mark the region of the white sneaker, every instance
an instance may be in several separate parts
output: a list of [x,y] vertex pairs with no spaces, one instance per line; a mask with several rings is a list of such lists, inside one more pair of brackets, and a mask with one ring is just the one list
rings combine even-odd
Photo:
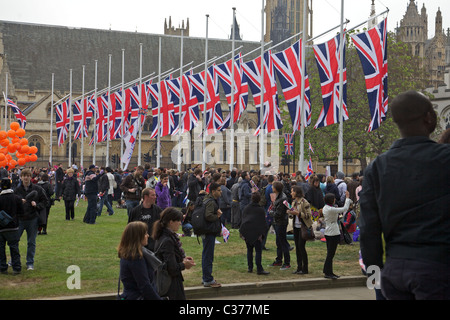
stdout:
[[32,265],[28,265],[27,268],[27,270],[34,270],[34,266]]

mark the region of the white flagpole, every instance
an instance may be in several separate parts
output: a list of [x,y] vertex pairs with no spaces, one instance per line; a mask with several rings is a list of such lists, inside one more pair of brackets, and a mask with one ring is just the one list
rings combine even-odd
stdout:
[[111,94],[111,60],[112,56],[113,55],[109,54],[109,61],[108,82],[108,88],[107,92],[108,104],[108,115],[107,120],[108,118],[107,129],[107,144],[106,157],[106,161],[105,166],[108,167],[109,165],[109,157],[110,137],[110,115],[112,111]]
[[344,53],[344,40],[345,40],[343,32],[344,16],[344,0],[341,0],[341,15],[340,38],[340,43],[339,52],[340,56],[339,65],[340,71],[339,94],[339,126],[338,157],[338,171],[343,171],[343,112],[343,75]]
[[261,71],[260,80],[261,78],[260,99],[260,143],[260,169],[262,170],[264,166],[264,132],[263,119],[264,111],[263,113],[264,97],[264,0],[262,0],[261,17]]
[[[121,130],[121,150],[120,154],[122,158],[122,156],[124,152],[123,148],[124,146],[124,142],[123,137],[125,133],[124,131],[125,111],[126,100],[124,88],[124,55],[125,49],[122,49],[122,85],[121,83],[122,97],[121,102],[122,104],[121,109],[122,113]],[[120,165],[123,170],[124,166],[122,161],[120,161]]]
[[181,139],[182,132],[184,131],[184,127],[182,121],[182,111],[183,89],[183,38],[184,32],[182,28],[181,33],[181,43],[180,64],[180,86],[179,107],[179,112],[178,123],[179,121],[178,127],[179,131],[178,138],[178,150],[177,167],[177,171],[181,171]]
[[54,94],[54,73],[52,73],[51,98],[51,104],[50,123],[50,127],[49,154],[49,164],[52,165],[52,150],[53,132],[53,112]]
[[70,69],[70,90],[69,97],[68,112],[70,112],[70,114],[69,119],[70,117],[69,124],[69,153],[68,166],[71,167],[72,163],[72,118],[73,113],[72,106],[72,69]]
[[139,123],[138,121],[139,127],[139,133],[138,152],[138,165],[141,165],[141,135],[142,131],[141,124],[141,112],[143,112],[142,98],[142,94],[144,94],[144,92],[142,92],[142,51],[143,45],[144,44],[140,43],[140,68],[139,87],[139,108],[138,117]]
[[6,71],[6,75],[5,92],[6,90],[5,95],[5,131],[8,131],[7,123],[8,107],[8,74]]
[[81,150],[80,165],[80,169],[84,169],[84,127],[86,124],[85,103],[88,101],[86,101],[84,96],[85,92],[85,65],[83,65],[82,68],[82,93],[81,104],[82,120],[80,125],[81,127],[80,135],[81,143]]
[[206,148],[206,118],[207,98],[207,94],[208,72],[208,24],[209,14],[206,14],[206,27],[205,48],[205,70],[204,91],[204,100],[203,121],[203,126],[202,145],[203,149],[202,164],[202,171],[205,171],[206,167],[206,153],[207,155]]
[[231,65],[232,71],[231,78],[231,94],[230,117],[230,123],[231,129],[230,142],[230,159],[229,170],[232,171],[234,164],[234,144],[235,146],[234,139],[234,88],[235,82],[234,78],[235,74],[235,66],[234,68],[235,62],[235,26],[236,8],[234,7],[231,9],[233,10],[232,41],[232,61]]
[[158,76],[158,86],[159,84],[158,93],[158,107],[157,128],[157,147],[156,145],[157,153],[156,165],[158,169],[160,166],[161,151],[160,148],[161,131],[160,124],[160,118],[161,98],[161,84],[160,86],[161,80],[161,37],[159,37],[159,55]]
[[93,151],[93,164],[95,164],[96,160],[96,151],[97,137],[97,133],[96,122],[98,109],[97,102],[97,68],[98,62],[99,61],[95,60],[95,71],[94,98],[94,109],[95,107],[94,114],[94,132]]
[[[298,170],[304,174],[304,129],[306,122],[304,115],[305,111],[305,97],[304,99],[305,91],[305,74],[306,70],[305,51],[306,42],[308,37],[307,26],[307,2],[308,1],[304,0],[303,5],[304,3],[303,10],[303,31],[302,35],[301,58],[301,68],[302,72],[301,77],[301,113],[300,117],[301,121],[300,126],[301,124],[300,137],[300,146],[299,144],[300,152],[298,167]],[[295,151],[294,154],[295,157]]]

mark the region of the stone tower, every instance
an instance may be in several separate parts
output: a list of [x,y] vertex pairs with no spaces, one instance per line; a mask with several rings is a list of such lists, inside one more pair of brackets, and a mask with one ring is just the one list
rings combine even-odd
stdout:
[[189,37],[189,18],[187,18],[186,27],[183,19],[182,22],[181,27],[175,28],[172,24],[171,16],[169,16],[169,24],[167,24],[167,19],[165,19],[164,26],[164,34],[167,35],[172,35],[181,36],[181,32],[183,29],[183,36],[185,37]]
[[428,20],[425,5],[423,5],[421,12],[419,15],[418,9],[414,1],[415,0],[410,0],[407,10],[403,18],[400,22],[400,26],[397,32],[398,39],[403,42],[408,44],[411,50],[411,55],[420,57],[424,59],[425,53],[425,46],[427,39],[427,26]]

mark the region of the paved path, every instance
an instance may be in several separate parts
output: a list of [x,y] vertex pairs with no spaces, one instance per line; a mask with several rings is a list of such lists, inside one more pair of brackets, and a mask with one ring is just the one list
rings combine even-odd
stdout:
[[334,288],[328,289],[304,290],[281,292],[254,294],[243,295],[227,296],[208,298],[203,298],[199,300],[375,300],[375,292],[365,287],[350,287],[346,288]]

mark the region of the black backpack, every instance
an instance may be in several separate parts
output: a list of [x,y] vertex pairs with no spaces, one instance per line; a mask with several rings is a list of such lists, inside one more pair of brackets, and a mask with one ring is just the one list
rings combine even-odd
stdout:
[[[220,232],[220,229],[218,230],[218,222],[210,222],[205,219],[206,203],[204,203],[203,199],[205,198],[201,197],[196,200],[195,207],[192,213],[191,222],[193,229],[194,234],[198,236],[201,235]],[[211,198],[207,200],[207,202],[215,200]],[[219,226],[220,227],[220,223]]]

